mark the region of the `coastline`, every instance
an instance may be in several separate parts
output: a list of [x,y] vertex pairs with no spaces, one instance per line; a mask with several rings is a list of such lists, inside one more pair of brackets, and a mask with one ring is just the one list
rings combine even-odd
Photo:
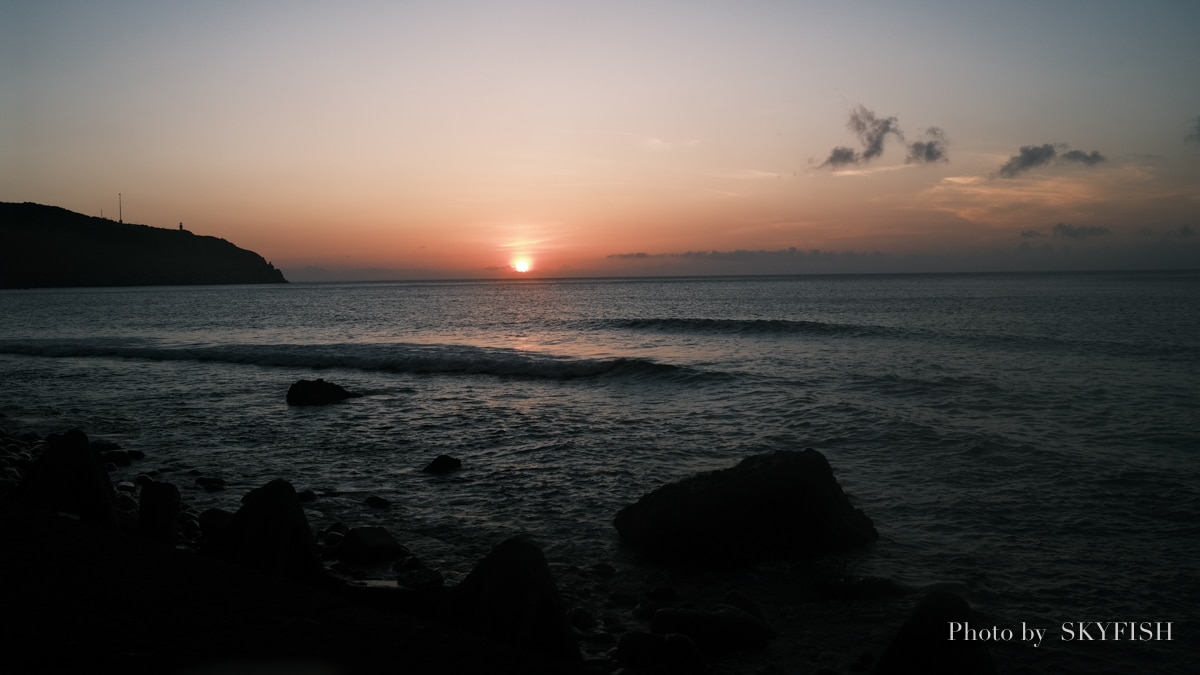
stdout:
[[[556,563],[550,571],[570,616],[582,661],[566,661],[496,641],[415,606],[387,568],[358,569],[359,576],[328,584],[314,584],[271,575],[201,553],[177,538],[174,544],[139,536],[124,516],[115,524],[97,524],[86,517],[29,506],[18,499],[17,473],[26,474],[47,442],[28,432],[17,436],[0,433],[5,449],[6,484],[0,494],[0,528],[5,544],[0,554],[0,575],[11,580],[0,629],[13,646],[4,659],[17,672],[64,672],[107,665],[127,672],[368,674],[389,672],[608,673],[623,670],[613,655],[623,635],[649,631],[650,615],[660,607],[698,608],[720,603],[726,594],[741,593],[765,608],[764,617],[779,637],[761,648],[706,651],[698,672],[767,672],[801,665],[830,672],[862,671],[874,661],[914,600],[906,597],[861,603],[850,618],[839,602],[807,603],[770,597],[770,579],[788,573],[784,567],[685,572],[596,562],[586,567]],[[865,623],[876,627],[870,636],[848,630]],[[659,672],[658,668],[636,668],[630,672]],[[15,466],[22,447],[24,470]]]
[[[2,662],[15,673],[70,672],[101,666],[128,672],[183,673],[190,675],[287,673],[345,675],[404,672],[573,673],[745,673],[818,672],[828,674],[905,672],[885,666],[897,644],[920,644],[919,655],[945,649],[945,612],[926,624],[937,628],[914,640],[906,629],[935,591],[902,588],[887,579],[845,577],[839,557],[802,561],[767,561],[751,568],[679,570],[617,560],[580,565],[557,563],[545,568],[567,615],[581,658],[565,660],[490,638],[429,609],[396,583],[397,566],[321,564],[343,576],[314,584],[265,573],[199,552],[194,543],[156,541],[134,533],[126,517],[113,524],[96,524],[87,517],[32,507],[18,499],[18,450],[27,469],[47,442],[26,432],[18,439],[0,431],[5,478],[0,488],[0,575],[9,580],[0,627],[9,645]],[[744,597],[770,629],[772,637],[760,644],[715,650],[698,638],[688,660],[630,667],[620,655],[629,637],[659,633],[654,618],[663,608],[695,612],[729,603],[732,596]],[[926,672],[1041,673],[1103,672],[1108,665],[1101,649],[1047,648],[1018,655],[1016,643],[959,643],[949,648],[969,647],[971,669],[943,668]],[[989,618],[971,610],[960,598],[957,605],[941,605],[980,626],[991,625]],[[961,667],[964,652],[941,657]],[[304,521],[305,532],[316,541],[322,538]],[[737,631],[709,636],[723,640]],[[444,609],[446,594],[435,603]]]

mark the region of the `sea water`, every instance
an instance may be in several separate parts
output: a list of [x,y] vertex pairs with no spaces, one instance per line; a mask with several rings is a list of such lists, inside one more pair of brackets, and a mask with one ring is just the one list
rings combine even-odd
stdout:
[[[856,574],[886,577],[909,589],[952,587],[1001,627],[1042,627],[1061,645],[1065,621],[1174,622],[1174,641],[1083,647],[1069,658],[1038,660],[1053,644],[1005,652],[1026,668],[1068,672],[1089,652],[1091,665],[1184,672],[1195,651],[1200,578],[1200,272],[932,275],[424,282],[259,286],[24,290],[0,292],[0,410],[10,421],[49,432],[74,427],[148,455],[131,473],[162,467],[192,506],[235,509],[243,493],[279,476],[323,496],[307,508],[316,528],[335,522],[383,525],[454,579],[502,538],[523,532],[538,539],[552,561],[586,564],[621,559],[611,519],[619,508],[660,485],[758,453],[814,447],[827,456],[841,485],[876,524],[881,541],[853,564]],[[365,396],[325,407],[288,407],[283,399],[290,383],[319,376]],[[421,468],[440,453],[462,459],[464,469],[446,477],[423,474]],[[224,477],[228,490],[211,494],[190,483],[187,470]],[[369,494],[386,498],[393,508],[372,510],[362,503]]]

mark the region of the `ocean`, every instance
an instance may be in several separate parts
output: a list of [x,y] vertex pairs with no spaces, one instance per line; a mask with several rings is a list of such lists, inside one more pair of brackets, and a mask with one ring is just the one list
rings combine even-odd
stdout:
[[[453,582],[499,540],[523,532],[536,538],[554,564],[638,566],[619,546],[611,521],[618,509],[665,482],[734,464],[747,455],[813,446],[827,456],[841,485],[880,530],[879,543],[847,563],[855,574],[887,578],[907,589],[951,588],[1015,638],[993,643],[1006,672],[1190,672],[1197,655],[1200,592],[1200,272],[1155,272],[472,281],[0,291],[0,424],[51,432],[75,427],[148,455],[118,478],[161,467],[194,507],[236,509],[243,493],[279,476],[323,496],[306,508],[312,524],[383,525]],[[1061,625],[1080,622],[1172,622],[1172,641],[1067,641]],[[320,377],[365,396],[324,407],[289,407],[283,399],[292,382]],[[464,469],[446,477],[420,471],[440,453],[462,459]],[[225,492],[207,492],[192,484],[188,470],[224,477]],[[1038,648],[1020,641],[1020,626],[1048,628],[1049,638]],[[365,507],[369,494],[390,500],[390,510]]]

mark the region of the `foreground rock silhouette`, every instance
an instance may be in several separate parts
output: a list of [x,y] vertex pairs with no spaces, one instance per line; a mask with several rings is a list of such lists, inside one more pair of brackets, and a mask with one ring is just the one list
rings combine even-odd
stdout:
[[841,552],[866,545],[879,537],[870,519],[859,509],[853,507],[837,482],[825,457],[814,449],[784,451],[748,457],[733,468],[704,473],[659,488],[620,510],[613,521],[623,541],[651,558],[663,562],[699,567],[723,567],[752,564],[771,557],[802,558]]
[[[350,584],[327,573],[316,553],[314,538],[293,486],[278,479],[248,493],[238,511],[207,519],[212,538],[201,554],[162,541],[176,533],[169,516],[179,510],[178,491],[168,484],[149,482],[143,496],[144,520],[114,517],[108,478],[85,434],[75,431],[19,446],[28,470],[18,483],[7,479],[0,496],[0,576],[7,580],[0,625],[5,645],[0,672],[110,672],[137,673],[190,672],[278,672],[359,674],[477,672],[500,673],[584,673],[579,653],[541,647],[542,612],[529,613],[522,601],[533,600],[539,607],[555,585],[539,549],[500,548],[474,576],[483,591],[470,606],[534,639],[517,643],[452,626],[441,617],[447,608],[428,606],[442,595]],[[9,437],[0,430],[4,460],[15,459]]]
[[963,598],[949,591],[933,591],[924,597],[901,627],[873,669],[871,675],[904,675],[910,673],[922,673],[926,675],[995,675],[996,669],[985,641],[948,640],[948,627],[951,622],[969,622],[975,619],[974,613]]
[[496,546],[451,593],[449,612],[450,620],[510,646],[533,650],[571,662],[579,661],[581,657],[553,576],[540,547],[526,539],[515,536]]
[[46,450],[33,464],[20,489],[19,498],[23,504],[37,508],[74,514],[86,522],[105,525],[115,525],[117,521],[114,489],[97,452],[92,447],[86,434],[78,429],[46,437]]
[[325,571],[313,534],[293,486],[284,479],[276,479],[250,492],[243,498],[241,507],[221,530],[216,534],[202,552],[233,563],[251,568],[267,574],[304,582],[314,582],[324,579]]

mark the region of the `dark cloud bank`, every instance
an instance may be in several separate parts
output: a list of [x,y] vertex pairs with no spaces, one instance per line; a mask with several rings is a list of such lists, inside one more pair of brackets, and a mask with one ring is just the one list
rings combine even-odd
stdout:
[[[1066,223],[1058,222],[1051,230],[1051,237],[1070,239],[1078,241],[1113,234],[1110,229],[1099,226],[1077,226]],[[1024,239],[1033,239],[1042,238],[1047,236],[1038,230],[1025,230],[1020,233],[1020,237]]]
[[[1019,151],[1001,166],[997,173],[1002,178],[1012,178],[1032,169],[1053,163],[1060,164],[1080,164],[1091,167],[1104,162],[1108,159],[1096,150],[1089,153],[1078,150],[1070,150],[1066,143],[1022,146]],[[1060,154],[1059,149],[1065,150]]]
[[663,276],[925,273],[1193,269],[1200,267],[1200,243],[1195,243],[1192,229],[1181,227],[1138,243],[1112,244],[1108,238],[1115,233],[1105,227],[1057,223],[1045,234],[1036,230],[1020,232],[1020,241],[1014,246],[955,252],[897,253],[806,250],[794,248],[771,250],[695,251],[681,253],[626,253],[609,255],[608,259],[624,272],[633,275]]
[[948,142],[941,128],[931,127],[924,130],[920,139],[908,144],[895,116],[880,118],[872,111],[860,105],[850,112],[847,127],[857,135],[862,150],[841,146],[834,147],[820,168],[836,169],[846,166],[865,164],[883,155],[886,140],[890,136],[907,145],[906,163],[925,164],[948,161],[947,152]]

